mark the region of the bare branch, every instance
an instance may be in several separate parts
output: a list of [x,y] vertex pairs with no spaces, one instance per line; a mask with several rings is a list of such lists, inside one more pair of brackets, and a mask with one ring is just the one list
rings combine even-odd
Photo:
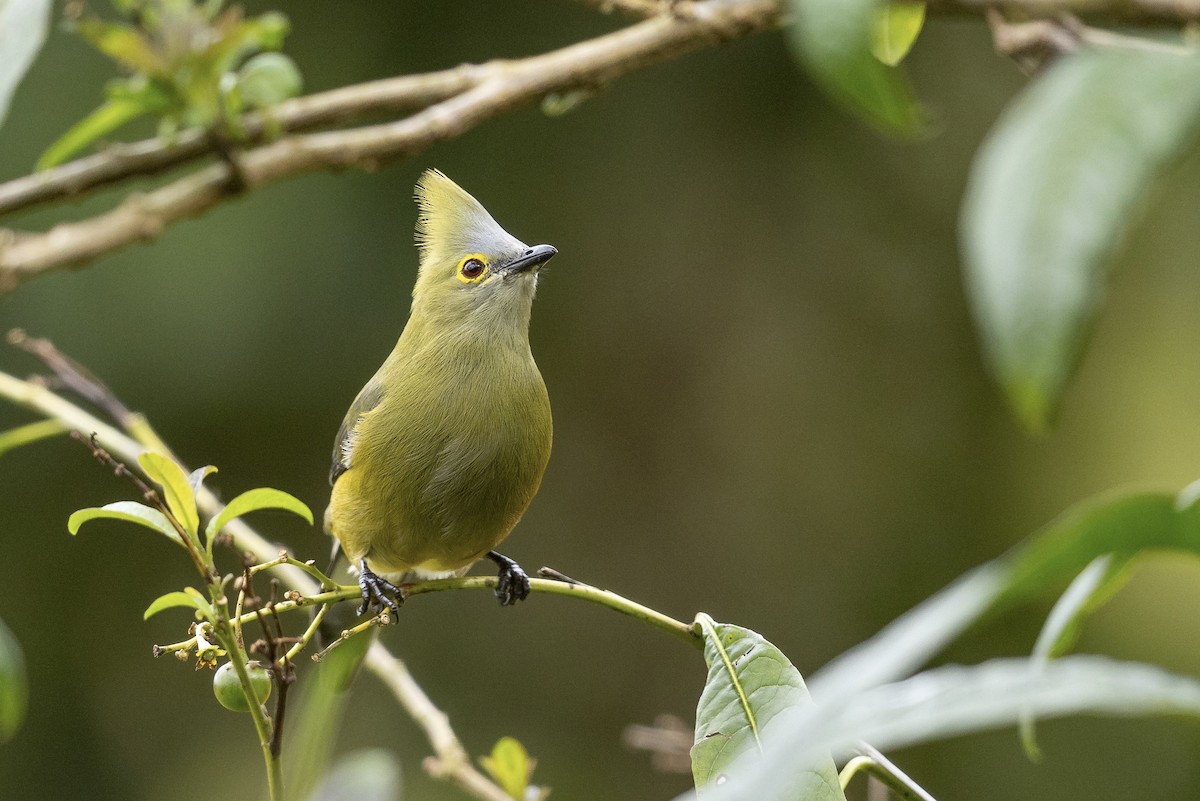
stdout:
[[1055,18],[1063,14],[1072,14],[1080,17],[1116,20],[1127,24],[1179,26],[1184,23],[1200,20],[1200,0],[927,0],[927,14],[931,16],[967,16],[978,18],[986,9],[994,7],[1009,13],[1016,18]]
[[428,697],[403,663],[376,640],[368,651],[365,664],[391,691],[412,719],[422,727],[436,755],[425,760],[425,768],[432,776],[450,781],[472,795],[485,801],[511,801],[510,796],[499,787],[474,768],[464,747],[450,726],[448,718]]
[[[304,131],[336,123],[343,123],[372,113],[409,111],[429,106],[479,83],[487,68],[469,64],[449,70],[377,80],[286,101],[273,108],[269,117],[259,112],[247,114],[238,121],[250,144],[260,143],[271,125],[281,132]],[[132,143],[112,145],[100,152],[51,169],[0,184],[0,215],[59,198],[79,196],[90,190],[137,176],[154,175],[214,152],[214,144],[203,129],[189,129],[168,140],[154,138]]]
[[[247,114],[240,122],[249,137],[240,154],[201,130],[186,131],[169,143],[157,139],[117,146],[48,171],[0,184],[0,214],[84,192],[136,176],[152,175],[217,153],[225,158],[150,192],[131,194],[108,212],[37,233],[0,229],[0,295],[37,275],[83,264],[132,243],[153,239],[172,223],[202,214],[232,195],[310,171],[351,168],[368,169],[421,152],[435,143],[462,135],[484,121],[553,93],[597,90],[625,74],[693,50],[778,27],[783,22],[784,0],[581,0],[603,11],[619,11],[643,20],[624,29],[541,55],[369,82],[285,102],[268,113]],[[1062,51],[1074,40],[1106,44],[1119,35],[1062,24],[1071,17],[1104,17],[1137,24],[1173,25],[1200,20],[1200,0],[929,0],[929,15],[981,16],[990,7],[1007,13],[1016,24],[997,32],[997,46],[1009,52]],[[415,111],[411,116],[387,123],[319,133],[301,133],[378,112]],[[265,141],[271,130],[289,134],[277,141]],[[1133,46],[1126,36],[1119,44]]]
[[236,171],[226,162],[218,162],[151,192],[130,196],[109,212],[79,222],[59,224],[44,234],[0,232],[0,292],[8,291],[37,275],[80,264],[134,242],[152,239],[171,223],[203,213],[237,191],[253,189],[287,177],[321,169],[370,168],[420,152],[435,143],[462,135],[486,120],[555,92],[603,87],[620,76],[694,49],[736,39],[780,25],[781,0],[703,0],[675,5],[672,14],[659,15],[610,34],[527,59],[491,62],[476,69],[468,88],[409,117],[397,121],[342,131],[291,135],[236,156]]

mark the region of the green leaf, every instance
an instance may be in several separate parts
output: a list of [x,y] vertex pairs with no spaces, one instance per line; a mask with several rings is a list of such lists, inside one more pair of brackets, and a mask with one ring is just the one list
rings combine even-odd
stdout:
[[110,99],[71,128],[47,148],[39,158],[36,165],[36,170],[44,170],[62,163],[93,142],[128,122],[148,112],[140,99]]
[[0,455],[15,448],[63,433],[71,429],[60,421],[48,419],[28,424],[0,433]]
[[926,8],[924,0],[891,0],[881,6],[877,6],[873,18],[871,48],[873,55],[880,61],[889,66],[896,66],[905,57],[915,42],[923,26]]
[[52,0],[0,0],[0,126],[4,122],[14,92],[36,57],[44,41],[52,8]]
[[914,136],[922,131],[925,123],[908,80],[899,69],[882,64],[872,53],[871,48],[876,11],[881,0],[791,0],[790,6],[793,19],[788,38],[793,51],[815,80],[834,99],[884,132],[902,136]]
[[87,508],[79,510],[72,514],[68,521],[68,529],[72,535],[76,534],[83,523],[97,519],[112,519],[134,523],[151,529],[165,535],[174,542],[182,546],[178,533],[165,516],[157,510],[137,502],[129,501],[119,501],[97,508]]
[[188,607],[204,613],[207,617],[211,617],[211,605],[194,589],[191,593],[180,591],[169,592],[155,599],[145,611],[143,617],[144,621],[167,609],[179,607]]
[[1200,56],[1115,48],[1088,48],[1062,58],[1023,92],[1001,117],[974,161],[964,201],[961,224],[966,284],[988,364],[1020,421],[1033,430],[1048,429],[1079,358],[1102,299],[1106,274],[1115,250],[1140,207],[1150,182],[1192,142],[1200,116]]
[[524,801],[533,771],[536,765],[536,760],[531,759],[523,745],[514,738],[505,736],[499,739],[494,746],[490,755],[478,758],[480,763],[502,789],[516,801]]
[[13,737],[23,721],[27,707],[28,690],[23,657],[21,650],[14,636],[4,623],[0,619],[0,744],[7,742]]
[[[738,626],[716,623],[709,615],[699,614],[695,620],[704,638],[704,654],[708,669],[708,677],[698,704],[694,746],[691,750],[693,774],[698,794],[702,796],[718,785],[740,783],[739,768],[732,764],[744,756],[760,753],[773,734],[788,717],[812,705],[809,694],[799,673],[778,649],[755,632]],[[801,770],[787,771],[787,780],[774,789],[769,799],[803,801],[844,800],[837,772],[831,759],[827,757]]]
[[1170,673],[1154,666],[1095,657],[1072,656],[1051,663],[1042,670],[1034,669],[1026,659],[998,659],[974,666],[953,665],[930,670],[909,679],[864,690],[833,705],[811,707],[792,721],[786,738],[771,745],[765,758],[748,767],[744,781],[731,781],[708,796],[714,801],[771,798],[787,781],[786,776],[800,766],[821,761],[829,751],[844,755],[859,741],[869,741],[878,749],[893,749],[1012,724],[1028,708],[1047,718],[1081,713],[1117,715],[1186,715],[1200,718],[1200,681]]
[[177,463],[169,457],[147,450],[138,457],[139,464],[145,474],[162,488],[165,502],[174,516],[193,537],[197,534],[199,526],[199,518],[194,494],[188,477]]
[[[1110,554],[1094,559],[1073,581],[1056,603],[1039,634],[1031,656],[1033,667],[1045,665],[1050,659],[1066,652],[1076,639],[1083,619],[1110,598],[1128,579],[1133,557],[1117,560]],[[1039,761],[1041,754],[1036,742],[1033,715],[1024,715],[1020,721],[1020,734],[1024,751],[1032,761]]]
[[399,765],[394,755],[384,749],[373,749],[352,752],[341,757],[334,767],[312,794],[308,797],[308,801],[394,801],[401,796],[401,774]]
[[238,70],[236,88],[243,108],[263,108],[277,104],[300,94],[303,84],[299,69],[288,56],[276,52],[260,53],[250,59]]
[[136,71],[151,74],[160,74],[167,71],[167,66],[150,42],[138,29],[128,25],[103,21],[96,19],[85,19],[77,22],[76,27],[82,37],[107,56]]
[[288,493],[272,488],[260,488],[247,491],[237,496],[209,522],[206,531],[206,537],[209,541],[231,520],[254,511],[269,509],[279,509],[289,511],[303,518],[311,525],[313,521],[312,512],[304,503]]
[[[239,20],[231,24],[217,24],[221,34],[205,56],[208,68],[215,77],[229,71],[243,58],[253,52],[279,50],[290,28],[290,23],[284,14],[277,12],[269,12],[256,18]],[[231,15],[226,20],[236,20]]]
[[[812,764],[853,734],[880,748],[1013,721],[1026,714],[1045,716],[1090,711],[1118,714],[1200,713],[1200,685],[1147,666],[1111,664],[1069,657],[1038,667],[1023,661],[1019,677],[1011,665],[1002,669],[1012,692],[996,696],[996,705],[983,709],[944,705],[944,717],[932,719],[921,710],[920,728],[905,732],[889,703],[923,693],[930,672],[900,682],[976,620],[1070,580],[1095,558],[1111,553],[1117,562],[1145,551],[1165,549],[1200,555],[1200,505],[1191,486],[1176,497],[1162,492],[1102,496],[1076,506],[1005,556],[972,571],[885,628],[879,634],[829,663],[810,681],[823,720],[839,720],[849,728],[817,730],[813,715],[805,710],[802,720],[785,723],[762,762],[748,766],[737,786],[743,797],[764,798],[773,785],[772,772],[793,771],[797,764]],[[982,680],[962,697],[965,705],[973,695],[991,696],[1001,691]],[[1066,693],[1057,701],[1061,688],[1092,680],[1100,683],[1080,687],[1080,693]],[[874,703],[880,720],[869,720],[858,704]],[[886,726],[889,720],[896,725],[882,736],[876,726]],[[883,700],[862,701],[877,690]]]

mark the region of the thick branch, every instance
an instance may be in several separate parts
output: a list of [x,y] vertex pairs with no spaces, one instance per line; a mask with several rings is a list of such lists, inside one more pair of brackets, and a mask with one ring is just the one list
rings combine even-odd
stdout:
[[409,117],[393,122],[342,131],[291,135],[240,154],[236,167],[221,161],[150,192],[129,197],[111,211],[80,222],[60,224],[44,234],[11,234],[8,242],[0,241],[0,292],[7,291],[40,274],[80,264],[134,242],[153,238],[171,223],[203,213],[234,192],[253,189],[290,176],[322,169],[373,168],[386,162],[413,155],[438,142],[457,137],[486,120],[555,92],[598,89],[627,73],[695,49],[776,27],[781,21],[781,0],[706,0],[675,5],[671,14],[659,15],[610,34],[527,59],[492,62],[467,72],[470,87]]

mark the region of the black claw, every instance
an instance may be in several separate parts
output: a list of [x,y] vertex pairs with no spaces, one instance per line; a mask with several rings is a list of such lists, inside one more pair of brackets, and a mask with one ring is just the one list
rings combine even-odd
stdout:
[[392,621],[396,620],[400,606],[404,599],[403,589],[380,577],[368,569],[364,559],[360,564],[360,572],[358,578],[361,593],[362,603],[356,612],[360,617],[376,606],[381,613],[385,607],[392,613]]
[[487,556],[499,566],[498,583],[495,594],[502,606],[514,605],[518,600],[525,600],[530,593],[531,589],[529,578],[523,569],[513,560],[495,551],[490,551]]

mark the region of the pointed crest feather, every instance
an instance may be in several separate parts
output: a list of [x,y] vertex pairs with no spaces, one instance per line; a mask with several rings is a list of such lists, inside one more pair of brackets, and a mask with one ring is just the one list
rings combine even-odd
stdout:
[[478,201],[439,170],[431,169],[423,173],[416,186],[415,195],[419,208],[419,215],[416,230],[416,241],[424,256],[443,248],[455,247],[466,232],[478,232],[491,228],[502,231],[492,217]]

